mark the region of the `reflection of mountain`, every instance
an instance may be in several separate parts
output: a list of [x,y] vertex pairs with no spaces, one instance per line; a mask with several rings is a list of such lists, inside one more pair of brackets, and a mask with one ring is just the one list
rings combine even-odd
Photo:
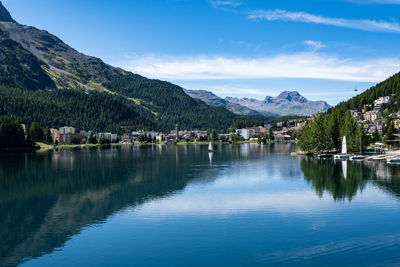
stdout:
[[[115,156],[118,151],[95,151],[75,152],[67,151],[39,156],[33,155],[26,157],[16,156],[11,162],[5,158],[1,160],[0,170],[8,170],[0,181],[0,236],[2,246],[0,250],[1,265],[6,263],[11,264],[18,264],[24,258],[33,258],[50,252],[55,248],[60,246],[73,235],[78,233],[82,227],[103,221],[110,215],[119,210],[131,205],[138,205],[149,199],[162,196],[184,188],[190,176],[184,168],[165,168],[166,165],[175,166],[175,157],[160,157],[156,155],[154,150],[140,149],[140,157],[134,154],[139,153],[139,149],[124,149],[123,153],[111,161],[107,158]],[[203,161],[207,162],[207,157]]]
[[[58,152],[41,154],[30,154],[0,155],[0,265],[10,264],[15,265],[21,263],[23,259],[35,258],[48,253],[61,246],[70,238],[80,232],[83,227],[103,222],[111,215],[125,208],[140,205],[152,199],[164,197],[183,189],[190,182],[206,183],[214,180],[223,163],[243,159],[242,146],[223,146],[217,148],[222,152],[214,154],[211,165],[208,157],[207,146],[197,146],[172,148],[162,147],[115,147],[103,150],[63,150]],[[249,159],[260,150],[260,146],[250,147]]]
[[337,162],[330,160],[317,160],[309,158],[303,158],[301,161],[301,168],[304,174],[305,180],[311,183],[315,189],[318,195],[322,197],[325,192],[331,194],[335,200],[341,200],[348,199],[350,202],[358,192],[363,190],[368,182],[372,183],[385,191],[398,197],[400,197],[400,168],[377,162],[347,162],[347,175],[344,175],[344,170],[342,162]]

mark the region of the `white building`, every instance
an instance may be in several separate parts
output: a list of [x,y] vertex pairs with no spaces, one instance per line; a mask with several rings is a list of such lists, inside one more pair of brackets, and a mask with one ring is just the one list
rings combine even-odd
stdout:
[[59,134],[71,134],[75,133],[75,128],[67,126],[63,126],[65,127],[61,127],[59,130]]
[[237,129],[236,132],[239,136],[243,137],[245,140],[249,140],[251,136],[251,135],[255,134],[255,129],[250,129],[251,128],[247,129]]
[[117,139],[118,138],[117,134],[109,133],[98,133],[96,137],[98,138],[96,139],[100,139],[102,137],[107,139],[111,141],[113,141]]

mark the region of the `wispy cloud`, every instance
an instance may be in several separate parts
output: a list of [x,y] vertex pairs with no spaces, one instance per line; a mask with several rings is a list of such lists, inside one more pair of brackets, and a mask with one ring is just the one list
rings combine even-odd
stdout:
[[237,7],[241,5],[242,5],[242,3],[238,1],[226,0],[227,1],[217,0],[211,0],[209,1],[212,6],[216,8],[227,7]]
[[314,50],[318,50],[326,46],[322,43],[322,42],[310,40],[305,40],[303,43]]
[[219,56],[178,57],[169,56],[145,56],[117,64],[118,65],[133,72],[154,78],[176,80],[197,80],[242,79],[285,78],[301,78],[324,79],[365,82],[375,82],[382,81],[400,70],[400,58],[384,58],[357,60],[337,57],[330,55],[314,52],[307,53],[285,54],[270,57],[256,58],[229,57]]
[[251,11],[248,15],[249,19],[257,20],[278,21],[288,21],[308,23],[321,24],[348,28],[361,30],[366,31],[389,32],[393,32],[400,33],[400,25],[396,22],[369,20],[350,19],[342,18],[335,18],[325,17],[318,15],[302,12],[294,12],[283,10],[276,9],[278,10],[257,10]]

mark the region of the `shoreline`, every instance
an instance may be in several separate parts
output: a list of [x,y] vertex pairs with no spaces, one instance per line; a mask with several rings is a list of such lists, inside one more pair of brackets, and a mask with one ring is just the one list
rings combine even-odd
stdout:
[[[71,144],[49,145],[41,142],[37,142],[36,145],[36,151],[39,152],[61,148],[88,148],[101,147],[124,146],[142,146],[163,145],[169,145],[165,142],[157,143],[122,143],[100,144]],[[264,143],[258,143],[258,141],[253,141],[245,140],[247,141],[227,142],[220,142],[216,141],[212,142],[213,145],[217,145],[222,144],[226,145],[229,144],[233,145],[238,144],[262,144]],[[181,146],[188,145],[208,145],[210,141],[202,141],[198,142],[181,142],[173,143],[173,145]],[[292,141],[288,140],[289,141],[267,141],[265,144],[282,143],[296,143],[296,141]]]

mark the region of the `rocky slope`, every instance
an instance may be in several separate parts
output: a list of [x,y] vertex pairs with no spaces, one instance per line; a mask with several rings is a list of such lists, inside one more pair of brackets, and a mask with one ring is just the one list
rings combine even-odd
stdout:
[[[89,125],[94,126],[94,130],[117,130],[119,124],[135,123],[134,126],[152,128],[157,124],[159,129],[172,129],[177,122],[182,128],[217,129],[229,127],[239,116],[221,107],[210,106],[197,99],[193,99],[185,93],[181,87],[164,81],[149,79],[106,64],[100,59],[82,54],[66,44],[60,39],[44,30],[40,30],[30,26],[21,25],[13,20],[10,14],[0,2],[0,91],[4,87],[3,96],[11,103],[0,108],[0,115],[13,115],[18,117],[22,122],[27,123],[34,121],[40,121],[47,126],[57,127],[67,124],[77,127],[81,125]],[[102,103],[119,103],[122,107],[117,111],[122,121],[114,121],[111,128],[105,126],[110,119],[107,114],[111,114],[110,107],[98,107],[104,115],[96,114],[95,109],[82,116],[81,112],[76,112],[76,106],[94,106],[98,103],[89,103],[98,97],[102,98]],[[69,101],[61,109],[59,101],[46,102],[53,94],[48,92],[55,89],[64,90],[75,89],[71,96],[75,101]],[[17,112],[26,104],[22,97],[27,94],[11,92],[10,88],[21,90],[29,90],[29,111]],[[93,93],[96,97],[83,97]],[[69,110],[69,118],[65,114],[65,110]],[[63,97],[69,94],[65,91]],[[103,123],[99,124],[100,119]]]
[[261,113],[244,106],[235,103],[231,103],[222,98],[219,97],[210,91],[202,90],[189,90],[185,89],[185,93],[194,98],[200,99],[201,100],[210,106],[223,107],[236,114],[243,115],[262,115],[270,117],[274,117],[278,115],[271,113],[267,112],[263,112]]
[[302,96],[296,91],[286,91],[275,97],[267,96],[263,101],[254,99],[244,98],[240,99],[235,97],[227,97],[224,99],[230,103],[236,104],[247,107],[261,113],[267,112],[274,113],[278,114],[282,116],[293,115],[298,115],[302,116],[311,115],[319,112],[323,112],[330,108],[330,105],[323,101],[311,101]]

